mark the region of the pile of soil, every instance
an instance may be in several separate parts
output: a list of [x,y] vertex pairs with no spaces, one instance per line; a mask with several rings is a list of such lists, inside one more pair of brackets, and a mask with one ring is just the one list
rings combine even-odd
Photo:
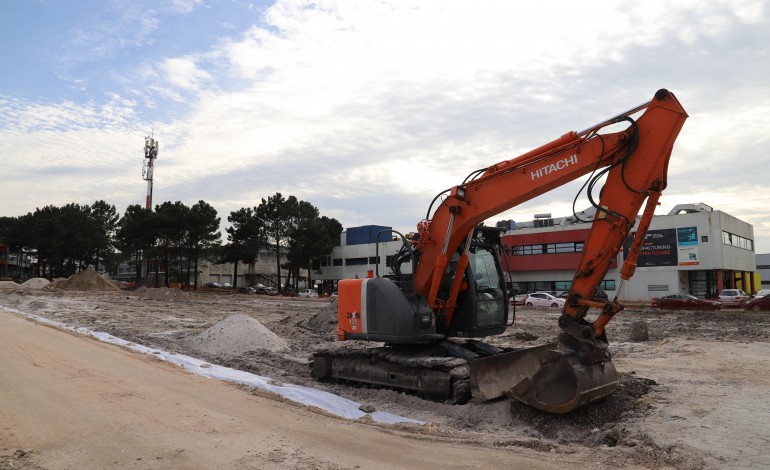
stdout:
[[144,299],[159,300],[173,300],[190,298],[190,293],[180,290],[182,289],[164,287],[156,288],[150,288],[142,286],[135,291],[138,296]]
[[10,281],[0,281],[0,289],[10,289],[19,288],[20,286],[16,282]]
[[69,279],[65,278],[56,278],[52,280],[52,281],[47,287],[47,289],[58,289]]
[[188,346],[193,350],[209,356],[226,357],[234,357],[251,351],[262,350],[277,352],[285,350],[289,347],[287,341],[275,334],[255,319],[243,314],[233,314],[215,324],[200,334],[188,340]]
[[30,289],[40,289],[44,288],[52,283],[44,278],[31,278],[20,285],[20,287]]
[[55,289],[86,291],[107,291],[120,290],[119,288],[104,279],[93,269],[90,268],[70,276],[67,280],[59,282],[58,280],[53,283],[51,287]]
[[336,335],[338,318],[338,306],[337,299],[333,299],[333,300],[316,313],[306,320],[301,323],[303,327],[316,333],[324,334],[331,333]]

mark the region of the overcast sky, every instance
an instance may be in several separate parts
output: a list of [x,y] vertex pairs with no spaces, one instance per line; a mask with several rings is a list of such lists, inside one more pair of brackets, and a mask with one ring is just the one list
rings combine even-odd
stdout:
[[[0,215],[19,216],[45,205],[88,204],[103,198],[122,214],[130,203],[144,205],[147,184],[142,178],[144,137],[152,132],[161,145],[155,168],[154,203],[205,200],[217,210],[225,227],[229,212],[256,205],[277,191],[309,202],[347,227],[369,224],[385,225],[412,232],[436,193],[460,183],[472,171],[511,158],[573,130],[577,131],[648,100],[661,87],[674,92],[690,115],[674,148],[659,215],[678,204],[702,202],[753,224],[757,252],[770,253],[770,7],[767,1],[638,1],[578,2],[325,0],[264,2],[233,0],[11,0],[4,2],[0,30],[3,65],[0,84]],[[536,212],[567,216],[580,183],[572,183],[490,220],[531,220]],[[589,206],[584,197],[578,201],[578,211]]]

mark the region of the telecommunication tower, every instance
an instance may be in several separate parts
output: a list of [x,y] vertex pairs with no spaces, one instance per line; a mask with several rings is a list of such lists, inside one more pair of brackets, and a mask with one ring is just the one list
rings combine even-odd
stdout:
[[159,143],[155,140],[153,136],[145,136],[145,146],[144,150],[145,152],[142,175],[144,180],[148,181],[146,200],[146,209],[152,210],[153,173],[154,165],[154,161],[157,157],[159,147]]

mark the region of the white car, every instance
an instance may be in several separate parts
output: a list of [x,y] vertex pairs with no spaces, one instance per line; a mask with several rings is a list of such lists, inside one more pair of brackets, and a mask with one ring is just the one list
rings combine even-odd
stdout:
[[759,298],[764,297],[770,295],[770,289],[761,289],[763,290],[759,290],[756,295],[755,298]]
[[565,303],[565,299],[556,297],[551,294],[543,292],[538,292],[536,293],[532,293],[528,295],[525,301],[525,306],[557,307],[563,307]]
[[316,290],[312,289],[305,289],[299,293],[299,296],[308,298],[313,297],[318,297],[318,294]]
[[718,299],[723,305],[728,306],[743,306],[743,304],[749,301],[750,297],[747,293],[740,289],[724,289],[719,295]]

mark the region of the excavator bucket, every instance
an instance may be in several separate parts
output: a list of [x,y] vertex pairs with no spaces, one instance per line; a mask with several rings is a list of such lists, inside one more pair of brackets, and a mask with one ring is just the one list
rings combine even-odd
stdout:
[[617,373],[608,352],[601,352],[599,359],[596,352],[562,334],[558,342],[483,358],[470,360],[472,396],[487,400],[506,395],[540,410],[556,414],[564,414],[609,395],[618,387]]

